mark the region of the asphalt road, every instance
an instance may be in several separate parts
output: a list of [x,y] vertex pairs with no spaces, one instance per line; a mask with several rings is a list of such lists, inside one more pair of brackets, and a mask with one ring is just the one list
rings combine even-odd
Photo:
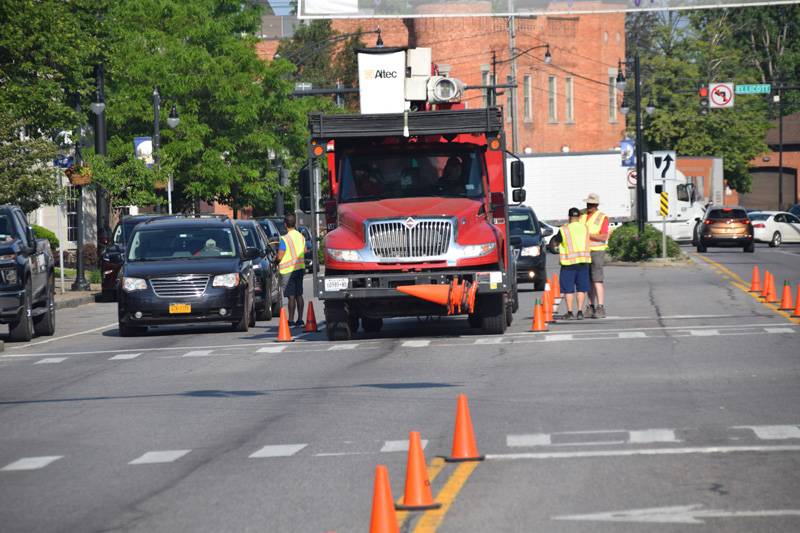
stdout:
[[[480,336],[462,319],[388,321],[382,334],[333,344],[323,334],[300,335],[294,343],[275,345],[276,321],[260,324],[245,335],[218,328],[165,328],[141,338],[118,338],[114,304],[93,304],[59,312],[57,336],[23,345],[8,344],[0,357],[0,525],[1,531],[196,531],[343,532],[368,530],[375,464],[388,464],[395,499],[402,495],[408,431],[420,430],[441,510],[400,516],[403,531],[578,531],[800,531],[800,359],[798,322],[757,301],[741,288],[755,264],[773,270],[777,280],[800,281],[800,247],[772,250],[759,246],[755,254],[715,249],[683,266],[607,267],[608,319],[552,324],[548,333],[529,333],[534,292],[525,292],[512,328],[503,336]],[[482,462],[440,465],[436,457],[450,452],[457,394],[467,393]]]

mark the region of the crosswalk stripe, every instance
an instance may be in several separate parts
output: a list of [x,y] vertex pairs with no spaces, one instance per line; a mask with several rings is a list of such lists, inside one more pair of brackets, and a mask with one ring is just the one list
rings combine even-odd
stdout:
[[480,338],[475,340],[475,345],[487,345],[502,344],[506,344],[510,343],[504,338],[502,337],[491,337],[487,338]]
[[250,455],[249,458],[287,457],[292,456],[308,446],[308,444],[290,444],[286,445],[267,445]]
[[34,364],[55,364],[60,363],[66,360],[68,358],[64,357],[54,357],[52,358],[45,358],[35,362]]
[[690,329],[692,330],[687,330],[691,336],[714,336],[719,335],[719,331],[715,329],[702,329],[704,330]]
[[[384,453],[391,452],[397,452],[408,451],[409,445],[409,440],[386,440],[384,444],[380,451],[380,452]],[[427,446],[428,440],[422,438],[421,442],[423,450]]]
[[668,429],[648,429],[646,430],[637,430],[629,431],[629,443],[639,444],[650,443],[674,443],[681,442],[676,436],[675,431]]
[[766,440],[800,439],[800,427],[792,425],[770,425],[766,426],[737,426],[736,429],[749,429],[753,431],[759,439]]
[[255,352],[259,353],[281,353],[286,349],[287,345],[280,345],[276,346],[267,346],[260,348]]
[[431,341],[429,340],[409,340],[402,342],[401,346],[404,347],[417,347],[415,348],[425,347],[429,346]]
[[772,334],[780,334],[787,333],[792,334],[796,331],[792,328],[784,327],[765,327],[764,329],[767,333]]
[[524,434],[512,435],[510,434],[506,436],[506,443],[508,447],[546,446],[551,444],[551,434],[536,433],[538,434]]
[[618,333],[618,339],[628,339],[645,338],[647,337],[645,333],[641,331],[633,331],[629,332],[622,332]]
[[188,352],[183,355],[183,357],[192,357],[207,356],[212,353],[213,350],[194,350]]
[[571,341],[575,338],[573,334],[550,334],[544,336],[545,341]]
[[27,457],[19,459],[3,467],[0,471],[17,471],[34,470],[42,468],[63,457],[64,456],[40,456],[36,457]]
[[172,450],[150,451],[145,453],[141,456],[129,462],[130,465],[168,463],[173,462],[189,453],[190,449],[184,450]]
[[108,360],[128,360],[136,358],[142,354],[140,353],[124,353],[122,354],[118,354],[113,356]]
[[335,344],[329,347],[327,351],[338,351],[351,350],[356,348],[360,345],[355,343],[349,344],[343,344],[339,343],[341,344]]

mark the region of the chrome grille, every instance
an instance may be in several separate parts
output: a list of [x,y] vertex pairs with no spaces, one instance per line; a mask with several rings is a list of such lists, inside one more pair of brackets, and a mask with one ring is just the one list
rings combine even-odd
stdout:
[[197,297],[201,296],[205,293],[210,277],[209,275],[182,275],[173,277],[151,278],[150,282],[156,295],[160,297]]
[[445,255],[448,251],[453,233],[453,222],[448,219],[415,219],[410,225],[407,220],[401,220],[381,221],[371,222],[368,227],[369,244],[375,256],[379,258],[401,258],[406,259],[431,258]]

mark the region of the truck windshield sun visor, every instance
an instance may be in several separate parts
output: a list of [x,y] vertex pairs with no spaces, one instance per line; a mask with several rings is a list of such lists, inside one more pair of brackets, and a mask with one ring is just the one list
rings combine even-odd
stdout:
[[348,154],[341,159],[338,172],[341,177],[340,202],[356,202],[415,197],[458,197],[478,199],[484,197],[484,176],[481,152],[473,148],[460,151],[434,151],[426,150],[398,153],[393,152]]

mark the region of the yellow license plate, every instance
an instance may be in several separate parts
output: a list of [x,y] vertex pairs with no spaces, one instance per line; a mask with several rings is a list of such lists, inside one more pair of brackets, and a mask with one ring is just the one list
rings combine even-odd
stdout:
[[191,304],[169,304],[169,314],[184,314],[191,313]]

